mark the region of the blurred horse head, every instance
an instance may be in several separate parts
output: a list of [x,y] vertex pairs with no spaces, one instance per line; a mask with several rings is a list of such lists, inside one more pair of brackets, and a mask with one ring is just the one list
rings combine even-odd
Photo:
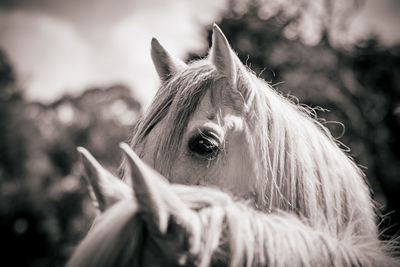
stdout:
[[131,146],[142,158],[170,181],[176,183],[200,185],[210,185],[227,189],[243,198],[252,199],[259,208],[265,211],[271,211],[277,209],[287,211],[306,217],[312,225],[317,225],[321,220],[329,222],[329,226],[334,233],[341,233],[350,224],[357,223],[356,231],[376,239],[377,233],[372,201],[362,172],[353,161],[340,148],[328,129],[315,119],[310,109],[292,102],[278,93],[264,81],[255,76],[237,57],[220,29],[214,24],[212,39],[212,45],[206,58],[186,64],[173,56],[153,38],[151,55],[162,83],[150,107],[138,123],[134,131]]
[[[78,149],[82,155],[89,184],[95,192],[93,196],[97,203],[102,198],[101,212],[91,230],[75,251],[67,266],[73,267],[138,266],[315,266],[383,266],[395,264],[394,260],[384,254],[380,243],[369,240],[361,240],[357,237],[342,235],[338,237],[320,229],[314,229],[298,217],[284,212],[262,213],[242,202],[234,201],[230,195],[221,191],[207,187],[179,185],[170,185],[164,177],[141,161],[127,144],[120,145],[128,160],[132,188],[110,174],[83,148]],[[123,193],[117,194],[98,184],[107,184]],[[103,201],[112,197],[111,201]]]

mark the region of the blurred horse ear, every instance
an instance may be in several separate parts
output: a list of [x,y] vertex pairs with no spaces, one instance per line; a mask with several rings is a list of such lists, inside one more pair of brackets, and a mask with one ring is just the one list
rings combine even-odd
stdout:
[[160,174],[145,164],[127,144],[121,142],[120,146],[126,155],[129,165],[131,175],[133,190],[135,194],[138,206],[143,215],[143,217],[147,224],[161,234],[166,234],[170,217],[182,214],[190,210],[182,201],[171,188],[167,180]]
[[102,212],[112,205],[116,202],[123,199],[132,198],[132,191],[130,187],[114,176],[102,167],[99,163],[89,152],[89,151],[82,147],[78,147],[77,149],[81,156],[85,171],[85,177],[87,182],[91,198],[95,206]]
[[166,81],[172,76],[178,72],[183,70],[188,66],[184,62],[171,55],[158,41],[157,39],[153,38],[151,42],[151,56],[157,72],[162,82]]

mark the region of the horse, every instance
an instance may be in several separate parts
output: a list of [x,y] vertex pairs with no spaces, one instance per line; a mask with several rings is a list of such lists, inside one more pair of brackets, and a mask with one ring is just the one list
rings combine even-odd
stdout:
[[[380,266],[394,264],[383,257],[379,250],[371,249],[380,244],[360,243],[343,235],[341,239],[336,236],[313,228],[303,219],[284,211],[267,214],[256,209],[242,200],[236,200],[228,193],[220,190],[202,186],[171,184],[163,176],[143,162],[127,144],[120,145],[127,159],[132,187],[107,172],[85,148],[79,148],[86,171],[86,176],[96,202],[106,199],[110,193],[113,198],[110,202],[101,201],[101,212],[85,239],[79,244],[66,267],[149,266],[276,266]],[[121,189],[121,195],[109,190],[109,186]]]
[[[139,120],[133,131],[130,145],[142,159],[173,183],[195,185],[214,186],[228,190],[235,195],[253,202],[257,208],[267,213],[277,210],[291,213],[306,219],[311,227],[338,236],[346,235],[362,243],[374,243],[379,237],[374,204],[364,174],[351,157],[342,150],[340,143],[316,117],[312,109],[295,103],[272,88],[268,83],[261,79],[239,60],[222,31],[214,23],[211,47],[206,57],[187,64],[173,56],[154,37],[151,42],[151,57],[161,81],[161,85],[148,109]],[[122,178],[129,183],[125,175],[126,162],[122,162]]]

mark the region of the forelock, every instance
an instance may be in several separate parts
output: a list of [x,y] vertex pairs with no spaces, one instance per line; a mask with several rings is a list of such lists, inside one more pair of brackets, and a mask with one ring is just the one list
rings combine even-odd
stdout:
[[176,158],[177,153],[186,128],[189,121],[197,109],[207,90],[212,87],[218,78],[214,67],[207,63],[207,61],[199,61],[192,64],[181,74],[171,78],[164,86],[164,91],[176,92],[171,102],[167,113],[165,117],[165,122],[162,136],[158,140],[157,145],[158,149],[156,149],[154,157],[155,167],[162,174],[168,177],[173,163],[172,159]]

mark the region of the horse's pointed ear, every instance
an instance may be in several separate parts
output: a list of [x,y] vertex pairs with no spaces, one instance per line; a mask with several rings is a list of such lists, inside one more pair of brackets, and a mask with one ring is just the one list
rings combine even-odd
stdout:
[[[244,111],[248,111],[251,105],[254,98],[254,86],[248,73],[244,66],[230,46],[228,41],[223,33],[219,27],[215,24],[213,25],[212,46],[210,50],[209,55],[213,64],[217,70],[222,76],[227,78],[229,83],[230,87],[240,94],[244,102]],[[239,75],[243,78],[241,80],[246,82],[239,82],[238,75]]]
[[236,80],[236,71],[237,67],[236,67],[234,59],[235,55],[230,46],[228,41],[223,33],[219,27],[215,23],[213,26],[212,42],[212,46],[210,52],[211,61],[219,72],[225,77],[228,78],[231,86],[235,86]]
[[127,144],[121,142],[120,146],[126,155],[128,162],[132,181],[132,185],[140,211],[143,212],[144,218],[149,225],[154,225],[157,230],[162,234],[166,233],[170,214],[169,210],[162,196],[165,192],[161,192],[159,183],[166,182],[162,181],[163,177],[145,164]]
[[158,41],[157,39],[153,38],[151,42],[151,56],[157,72],[162,82],[166,81],[172,76],[177,73],[185,69],[188,66],[184,62],[171,55]]
[[113,204],[121,199],[132,198],[132,191],[130,187],[114,176],[102,167],[99,163],[89,152],[89,151],[82,147],[78,147],[77,149],[81,156],[85,171],[85,176],[88,186],[91,198],[95,206],[102,212],[104,211]]

